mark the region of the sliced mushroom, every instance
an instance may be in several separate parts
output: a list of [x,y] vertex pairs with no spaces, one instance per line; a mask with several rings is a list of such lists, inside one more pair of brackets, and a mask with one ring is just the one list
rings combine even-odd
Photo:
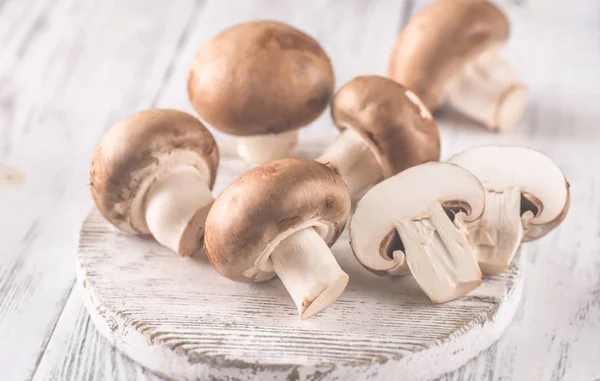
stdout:
[[218,148],[210,132],[194,117],[181,111],[165,109],[156,109],[136,113],[117,123],[105,134],[96,150],[91,166],[91,192],[96,205],[103,216],[116,227],[128,232],[153,236],[159,243],[185,256],[191,255],[202,246],[205,220],[213,200],[211,192],[219,160]]
[[334,123],[341,132],[338,138],[317,160],[330,166],[338,171],[348,186],[351,195],[354,199],[371,186],[407,168],[426,162],[440,160],[440,140],[437,126],[430,113],[415,95],[390,79],[376,76],[363,76],[354,79],[343,86],[333,98],[331,107]]
[[513,128],[523,115],[527,100],[527,90],[511,66],[499,56],[498,51],[508,38],[510,26],[504,13],[490,2],[483,0],[457,0],[453,1],[438,1],[411,18],[398,39],[391,58],[389,69],[391,77],[416,93],[430,110],[436,110],[446,98],[458,110],[489,128],[505,131]]
[[522,147],[487,146],[467,150],[452,157],[450,161],[468,170],[478,177],[486,190],[486,201],[485,212],[480,220],[466,227],[470,232],[470,241],[474,244],[482,272],[486,275],[495,275],[506,271],[521,241],[533,240],[541,237],[559,225],[565,219],[569,206],[569,186],[560,168],[549,158],[541,152]]
[[346,287],[349,277],[339,266],[329,247],[335,242],[343,230],[350,213],[350,198],[344,181],[330,168],[313,160],[303,159],[282,159],[252,169],[239,177],[217,198],[207,218],[205,238],[208,257],[218,272],[229,279],[240,282],[262,282],[278,275],[294,301],[302,319],[307,319],[336,300]]
[[316,40],[306,34],[286,24],[268,21],[257,21],[239,24],[224,30],[205,43],[197,54],[190,68],[188,82],[188,94],[193,107],[208,124],[219,130],[238,137],[238,154],[248,162],[255,165],[289,156],[296,145],[298,129],[310,123],[324,111],[333,92],[334,86],[334,72],[329,58]]
[[381,275],[403,275],[410,271],[422,289],[432,301],[438,303],[452,300],[465,294],[480,285],[482,276],[472,248],[464,234],[457,228],[456,224],[470,223],[478,219],[483,213],[485,192],[476,177],[459,166],[446,163],[427,163],[410,168],[378,184],[369,190],[359,202],[350,224],[350,234],[351,246],[358,261],[369,270]]

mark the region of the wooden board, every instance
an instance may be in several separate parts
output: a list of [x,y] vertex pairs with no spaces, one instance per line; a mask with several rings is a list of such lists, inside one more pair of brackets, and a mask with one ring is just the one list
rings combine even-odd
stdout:
[[[320,39],[335,64],[338,87],[353,76],[372,73],[385,74],[388,56],[398,31],[410,15],[433,0],[308,0],[288,1],[266,0],[120,0],[115,2],[60,0],[0,0],[0,338],[0,380],[71,381],[156,380],[99,337],[73,286],[77,234],[91,206],[88,183],[89,161],[102,132],[117,120],[137,110],[155,106],[191,109],[185,93],[185,72],[193,54],[206,39],[227,25],[256,18],[287,21]],[[534,0],[498,0],[512,21],[511,39],[503,54],[514,65],[532,90],[526,118],[513,132],[503,135],[493,134],[448,111],[435,115],[441,127],[443,159],[462,149],[484,144],[520,144],[543,150],[559,163],[572,185],[572,208],[563,225],[542,240],[527,245],[527,273],[522,303],[512,323],[498,343],[458,370],[442,377],[443,381],[488,380],[528,380],[575,381],[600,379],[600,223],[599,172],[592,170],[599,161],[600,77],[600,51],[598,41],[600,2],[596,0],[562,1]],[[306,131],[306,135],[321,131],[335,132],[327,113]],[[18,181],[5,181],[7,174]]]
[[441,305],[432,305],[411,277],[379,277],[362,268],[354,258],[349,248],[347,230],[333,248],[334,254],[351,279],[347,290],[337,302],[310,320],[300,321],[294,306],[284,287],[277,279],[259,284],[242,284],[229,281],[216,273],[204,255],[183,259],[149,239],[120,232],[105,221],[94,208],[82,226],[78,254],[78,284],[93,323],[109,342],[137,362],[161,375],[181,380],[233,380],[257,378],[263,380],[345,380],[358,379],[395,380],[400,373],[404,380],[428,380],[458,368],[496,341],[513,318],[521,298],[523,270],[518,263],[502,276],[486,279],[482,286],[464,298]]

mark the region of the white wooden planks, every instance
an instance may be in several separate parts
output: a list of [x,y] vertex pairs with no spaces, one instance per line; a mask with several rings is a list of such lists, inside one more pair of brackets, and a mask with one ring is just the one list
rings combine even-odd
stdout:
[[[73,2],[69,0],[0,0],[0,179],[7,171],[24,177],[19,186],[0,184],[0,370],[0,379],[25,379],[33,371],[67,297],[73,277],[72,262],[77,231],[90,205],[87,186],[87,165],[97,138],[111,122],[133,111],[155,104],[190,109],[185,96],[185,72],[193,54],[201,42],[228,23],[262,16],[293,22],[322,40],[336,67],[338,86],[355,74],[384,73],[389,49],[406,10],[419,9],[426,1],[358,1],[330,2],[276,1],[146,2],[134,0]],[[598,257],[600,208],[596,196],[600,179],[593,169],[600,163],[597,101],[600,97],[599,2],[595,0],[571,2],[555,0],[510,0],[498,2],[507,6],[513,22],[513,35],[505,54],[530,85],[532,96],[525,121],[511,134],[499,137],[447,112],[442,114],[443,157],[461,149],[484,143],[523,144],[545,150],[563,167],[573,187],[574,200],[571,213],[560,230],[538,243],[530,244],[527,259],[536,267],[525,285],[525,305],[498,344],[446,380],[501,380],[514,379],[586,380],[600,378]],[[41,362],[57,369],[65,356],[87,357],[92,347],[84,346],[76,356],[58,339],[47,343],[54,356]],[[334,134],[327,115],[309,129],[315,133]],[[89,369],[70,378],[113,379],[106,371],[102,377]],[[70,335],[72,347],[79,347],[88,335]],[[70,324],[57,324],[57,334],[68,331]],[[317,156],[313,149],[300,151],[301,155]],[[117,372],[114,379],[129,379]],[[91,326],[88,334],[97,335]]]
[[2,379],[13,380],[28,379],[33,372],[68,296],[74,280],[73,261],[79,227],[90,206],[88,183],[89,162],[97,141],[111,122],[141,107],[149,107],[163,80],[164,75],[188,20],[194,16],[200,3],[181,1],[159,7],[161,1],[93,2],[39,0],[1,2],[0,14],[2,39],[0,69],[0,169],[10,167],[22,175],[22,182],[0,187],[0,338],[0,366]]

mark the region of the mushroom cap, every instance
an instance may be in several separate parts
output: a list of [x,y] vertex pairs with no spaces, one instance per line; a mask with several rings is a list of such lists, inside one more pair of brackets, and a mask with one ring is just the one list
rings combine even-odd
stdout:
[[181,111],[168,109],[153,109],[135,113],[116,123],[103,137],[95,152],[91,165],[90,178],[92,195],[98,209],[107,220],[118,228],[135,233],[148,234],[147,227],[134,226],[130,218],[131,202],[147,179],[158,176],[170,165],[189,165],[194,166],[203,173],[208,169],[210,176],[208,187],[212,189],[219,160],[218,147],[212,135],[196,117]]
[[485,192],[478,179],[468,171],[454,164],[434,162],[415,166],[383,181],[371,188],[358,203],[350,224],[350,243],[355,256],[364,267],[380,274],[390,273],[401,265],[398,259],[389,257],[390,245],[394,244],[392,238],[396,232],[395,223],[403,219],[417,221],[428,217],[428,207],[435,202],[440,202],[442,206],[454,208],[458,207],[466,212],[465,223],[479,219],[484,211]]
[[561,170],[549,157],[538,151],[524,147],[506,146],[484,146],[467,150],[453,156],[449,161],[458,165],[468,170],[478,177],[486,190],[493,192],[501,192],[512,187],[518,187],[522,192],[524,197],[536,206],[537,212],[530,222],[537,229],[530,229],[525,233],[528,240],[536,239],[546,234],[555,227],[559,225],[566,216],[570,202],[569,184]]
[[510,26],[505,14],[490,2],[483,0],[460,0],[446,1],[440,0],[411,18],[398,38],[391,57],[389,68],[390,77],[415,92],[430,110],[437,108],[443,99],[444,89],[449,80],[459,72],[465,64],[470,62],[488,50],[502,45],[508,39]]
[[332,245],[342,232],[351,210],[351,200],[345,183],[334,170],[323,164],[307,159],[290,158],[275,161],[255,168],[243,174],[227,187],[214,203],[208,215],[205,229],[205,245],[208,258],[219,273],[234,281],[247,282],[268,280],[275,275],[269,257],[276,245],[292,233],[301,229],[313,226],[328,245]]
[[354,79],[343,86],[334,96],[331,107],[332,117],[338,129],[343,130],[347,128],[353,129],[362,137],[373,153],[381,167],[385,179],[410,167],[430,161],[438,161],[440,157],[440,140],[438,128],[430,113],[415,95],[399,84],[389,79],[378,76],[362,76]]
[[268,21],[255,21],[236,25],[222,31],[203,45],[195,57],[190,69],[188,80],[188,95],[193,106],[203,119],[212,126],[228,134],[243,136],[279,133],[299,128],[308,124],[318,117],[327,106],[334,89],[334,74],[330,59],[316,40],[306,34],[284,23]]

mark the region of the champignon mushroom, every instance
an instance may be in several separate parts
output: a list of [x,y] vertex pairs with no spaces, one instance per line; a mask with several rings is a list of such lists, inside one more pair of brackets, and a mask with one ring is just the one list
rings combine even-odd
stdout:
[[216,129],[238,137],[238,154],[248,162],[255,165],[289,156],[296,145],[298,130],[318,117],[325,109],[333,92],[334,84],[334,74],[330,60],[317,41],[306,34],[286,24],[269,21],[256,21],[239,24],[224,30],[209,40],[198,52],[190,68],[188,82],[188,93],[191,103],[203,120]]
[[368,269],[380,275],[402,275],[410,272],[423,290],[433,302],[439,303],[451,300],[463,295],[480,285],[482,275],[478,266],[474,252],[466,237],[455,224],[469,223],[478,219],[483,213],[485,192],[477,178],[463,168],[452,164],[435,162],[414,166],[372,187],[358,203],[350,224],[350,240],[352,249],[359,262]]
[[482,218],[466,227],[470,232],[469,239],[475,247],[481,269],[485,275],[496,275],[507,270],[516,251],[523,238],[527,241],[540,238],[559,225],[565,219],[569,206],[569,186],[560,168],[549,158],[541,152],[522,147],[496,146],[487,146],[466,150],[452,157],[450,161],[472,172],[481,182],[486,190],[485,210]]
[[307,319],[336,300],[346,287],[349,276],[340,268],[328,246],[335,242],[343,230],[350,213],[350,197],[343,181],[331,168],[312,160],[304,159],[281,159],[255,168],[245,173],[228,186],[215,202],[207,218],[205,237],[207,254],[212,264],[220,274],[232,280],[240,282],[262,282],[278,275],[294,301],[302,319]]
[[490,2],[483,0],[457,0],[453,1],[438,1],[411,18],[398,39],[391,58],[389,71],[392,78],[416,93],[430,110],[435,110],[447,98],[454,107],[466,115],[490,128],[505,131],[515,126],[522,116],[527,102],[527,89],[519,79],[513,68],[499,56],[498,51],[508,38],[510,25],[504,13]]
[[377,76],[363,76],[354,79],[343,86],[333,98],[331,106],[332,117],[336,126],[341,132],[340,136],[317,160],[334,168],[345,181],[353,198],[357,197],[369,187],[407,168],[426,162],[440,160],[440,140],[437,126],[430,113],[415,95],[400,85],[389,79]]
[[105,134],[96,150],[91,166],[91,192],[96,205],[103,216],[116,227],[128,232],[153,236],[160,243],[184,256],[191,255],[202,246],[204,223],[213,200],[211,192],[219,160],[218,148],[210,132],[193,116],[177,110],[155,109],[136,113],[118,122]]

